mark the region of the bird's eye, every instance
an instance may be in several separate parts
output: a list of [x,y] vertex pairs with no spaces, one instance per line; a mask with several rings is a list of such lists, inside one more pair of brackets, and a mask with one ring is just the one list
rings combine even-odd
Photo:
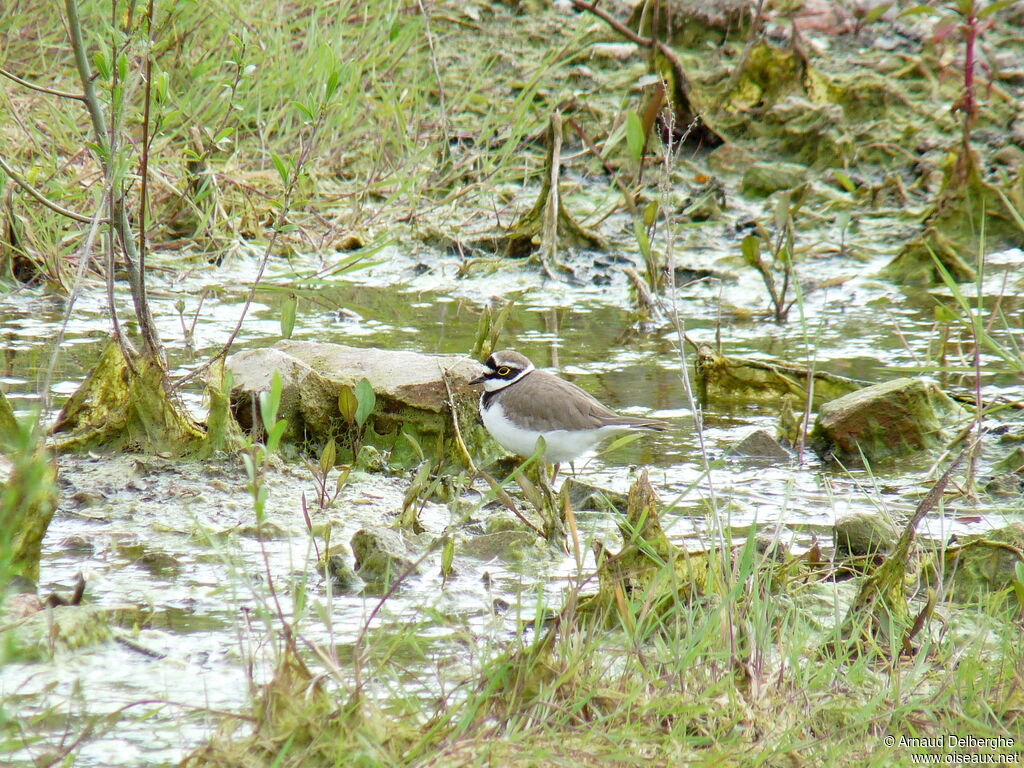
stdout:
[[504,377],[509,375],[511,373],[511,369],[507,366],[503,366],[498,368],[496,372],[498,376]]

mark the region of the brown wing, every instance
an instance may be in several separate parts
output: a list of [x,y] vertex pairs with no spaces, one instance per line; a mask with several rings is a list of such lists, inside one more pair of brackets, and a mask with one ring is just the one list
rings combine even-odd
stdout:
[[525,427],[542,431],[552,429],[553,423],[570,430],[595,429],[604,426],[617,425],[658,430],[665,429],[667,425],[656,420],[635,418],[621,415],[609,409],[592,396],[574,384],[542,371],[533,371],[519,383],[527,386],[512,385],[503,395],[503,401],[518,414],[528,414],[522,421]]

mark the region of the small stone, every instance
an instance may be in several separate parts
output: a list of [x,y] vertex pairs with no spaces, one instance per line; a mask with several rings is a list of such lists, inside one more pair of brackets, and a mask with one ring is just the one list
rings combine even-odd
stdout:
[[387,589],[393,580],[411,570],[414,563],[403,539],[399,533],[389,528],[375,526],[361,529],[354,534],[350,544],[355,558],[355,569],[357,574],[368,583]]
[[866,556],[889,553],[900,534],[893,522],[879,514],[867,513],[853,513],[837,520],[834,527],[834,543],[838,556]]
[[774,462],[788,462],[791,458],[790,453],[772,436],[766,430],[757,429],[741,440],[733,449],[734,454],[751,458],[772,460]]
[[943,447],[949,438],[945,431],[969,417],[965,410],[941,391],[936,383],[925,379],[903,378],[867,387],[822,404],[811,434],[810,445],[822,458],[833,458],[845,464],[861,465],[863,460],[871,463]]

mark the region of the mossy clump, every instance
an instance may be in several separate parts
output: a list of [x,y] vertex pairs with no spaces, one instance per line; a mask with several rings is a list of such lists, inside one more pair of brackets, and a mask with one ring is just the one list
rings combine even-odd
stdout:
[[58,451],[84,451],[98,448],[145,451],[150,453],[189,454],[199,449],[205,434],[201,427],[192,420],[175,394],[169,391],[165,371],[158,362],[133,352],[112,338],[107,344],[90,374],[79,388],[68,400],[53,426],[54,446]]

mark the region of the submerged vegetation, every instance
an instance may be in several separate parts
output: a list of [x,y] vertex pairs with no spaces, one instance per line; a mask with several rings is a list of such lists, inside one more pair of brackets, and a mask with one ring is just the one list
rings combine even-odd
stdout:
[[[893,765],[935,755],[1018,762],[1024,747],[1024,460],[1022,450],[1024,179],[1024,2],[761,3],[343,0],[333,3],[64,1],[9,0],[0,23],[0,272],[5,318],[31,315],[21,302],[55,298],[45,348],[11,330],[10,401],[0,391],[0,584],[8,584],[0,626],[0,762],[17,765],[386,766],[738,764]],[[630,380],[623,405],[658,405],[687,432],[641,449],[623,437],[606,450],[650,467],[600,478],[604,488],[571,478],[552,488],[538,458],[507,464],[475,422],[472,361],[503,345],[563,346],[562,308],[596,299],[626,306],[614,323],[584,317],[570,366],[591,354],[602,373],[642,355],[659,372]],[[107,690],[72,716],[48,698],[61,684],[32,682],[90,644],[143,663],[178,681],[213,673],[203,701],[143,695],[110,708]],[[83,577],[71,597],[35,594],[82,561],[138,569],[148,600],[90,599]],[[386,351],[351,345],[373,325],[336,298],[352,284],[353,305],[372,308]],[[116,733],[137,716],[153,752],[132,756]],[[778,426],[757,445],[732,439],[734,425]],[[865,534],[835,520],[851,507],[870,519]],[[39,547],[56,505],[62,540]],[[910,306],[932,325],[905,335]],[[211,636],[178,655],[170,638]],[[181,595],[152,597],[183,580]]]

